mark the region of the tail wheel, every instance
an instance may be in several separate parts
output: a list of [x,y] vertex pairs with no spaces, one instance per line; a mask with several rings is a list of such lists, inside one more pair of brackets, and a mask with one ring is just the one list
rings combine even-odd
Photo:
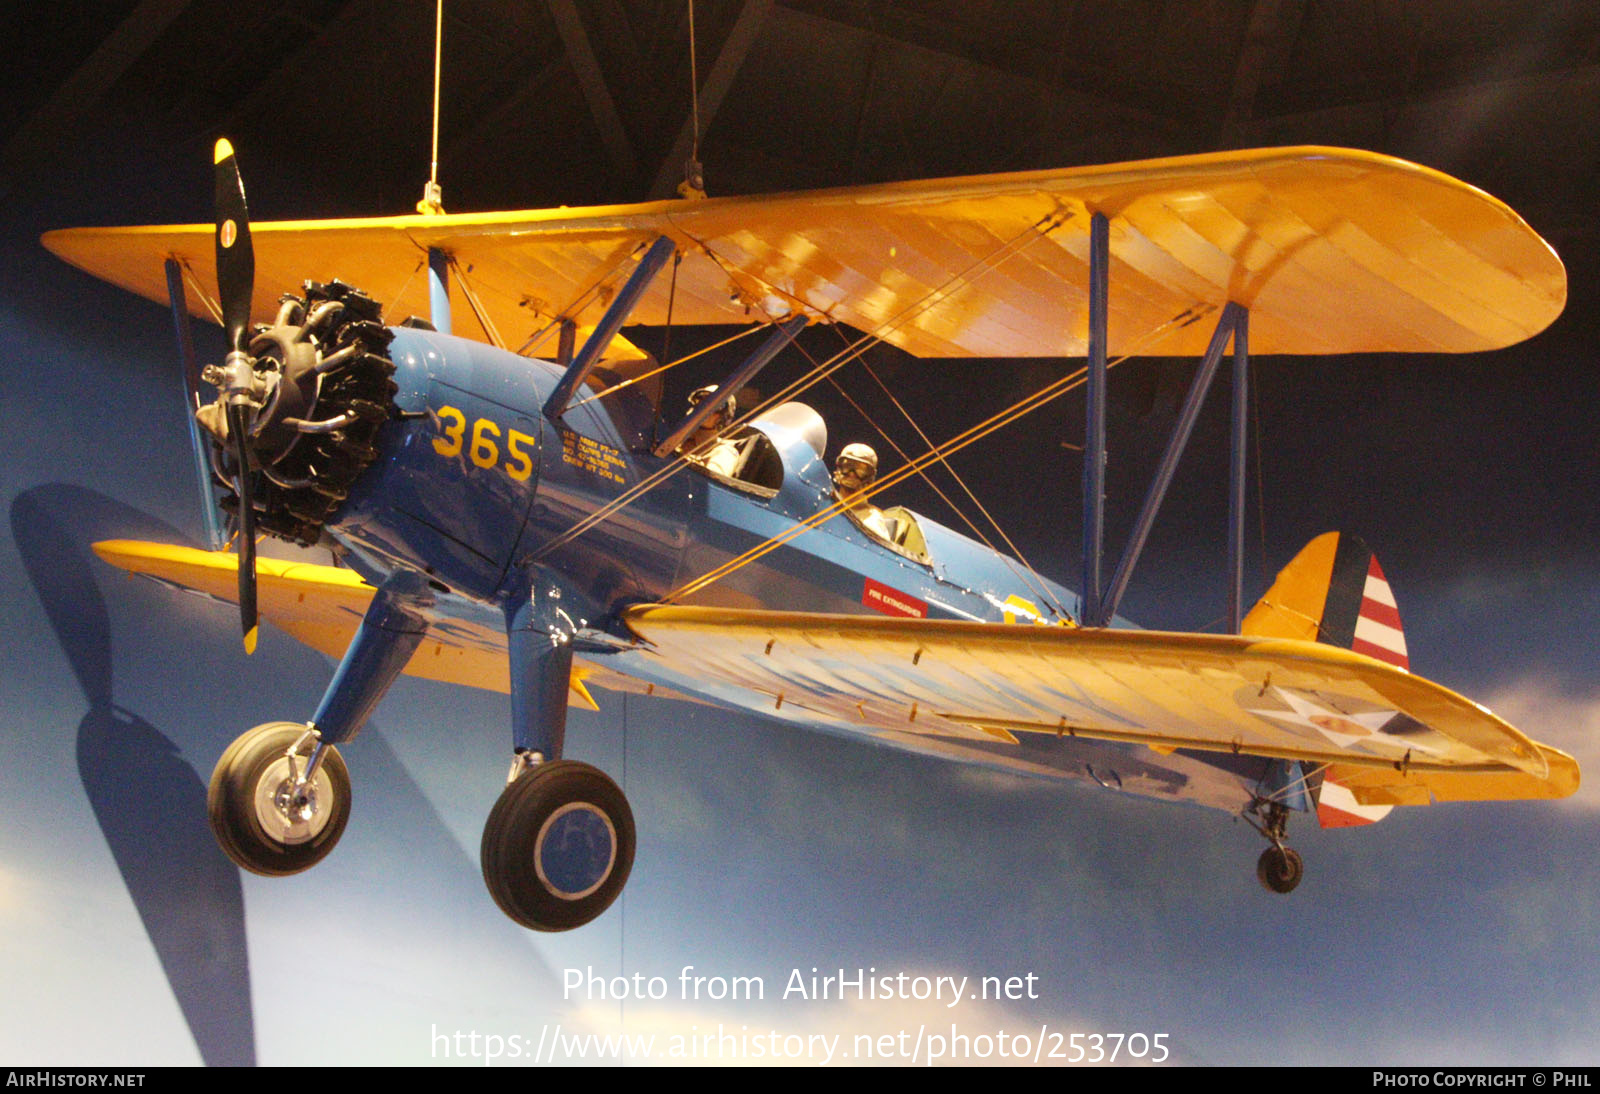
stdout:
[[505,788],[486,822],[480,853],[486,885],[499,907],[516,922],[535,931],[561,931],[579,927],[600,915],[619,895],[630,873],[635,847],[634,821],[624,793],[608,776],[587,764],[565,760],[544,763],[528,770]]
[[301,872],[321,861],[334,848],[349,819],[351,792],[348,770],[335,748],[327,747],[303,802],[294,800],[295,779],[309,758],[309,747],[291,757],[290,751],[307,733],[303,724],[282,722],[262,725],[238,737],[219,759],[208,788],[207,805],[210,825],[221,848],[239,867],[264,876],[280,876]]
[[1291,848],[1276,845],[1266,848],[1258,860],[1257,876],[1263,886],[1274,893],[1287,894],[1297,887],[1303,875],[1304,867],[1302,857]]

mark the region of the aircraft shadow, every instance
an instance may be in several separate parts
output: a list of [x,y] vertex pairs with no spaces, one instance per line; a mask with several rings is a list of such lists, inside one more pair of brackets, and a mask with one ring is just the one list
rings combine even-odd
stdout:
[[117,706],[112,697],[113,670],[109,613],[99,588],[89,546],[92,530],[178,543],[186,537],[143,513],[83,487],[48,483],[19,494],[11,507],[11,526],[23,563],[90,706],[78,729],[76,753],[80,780],[112,855],[205,1064],[210,1065],[254,1065],[256,1054],[242,885],[237,868],[218,850],[205,821],[206,787],[169,738],[139,714]]

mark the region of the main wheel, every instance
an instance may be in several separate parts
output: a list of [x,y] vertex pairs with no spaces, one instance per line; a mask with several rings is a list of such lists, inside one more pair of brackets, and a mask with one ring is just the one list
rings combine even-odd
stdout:
[[533,766],[505,788],[486,821],[481,848],[482,871],[489,891],[500,908],[517,923],[538,931],[563,931],[581,926],[601,914],[621,892],[631,869],[635,845],[634,821],[624,793],[607,775],[584,763],[561,760]]
[[1304,870],[1303,861],[1300,855],[1291,848],[1274,845],[1267,848],[1258,859],[1257,876],[1263,886],[1273,892],[1283,894],[1289,893],[1300,883]]
[[208,788],[207,805],[210,825],[221,848],[238,866],[260,875],[281,876],[304,871],[319,862],[333,849],[348,822],[351,794],[348,771],[336,748],[326,748],[304,803],[290,801],[295,775],[309,759],[309,751],[296,757],[292,770],[288,752],[307,730],[303,724],[281,722],[261,725],[238,737],[219,759]]

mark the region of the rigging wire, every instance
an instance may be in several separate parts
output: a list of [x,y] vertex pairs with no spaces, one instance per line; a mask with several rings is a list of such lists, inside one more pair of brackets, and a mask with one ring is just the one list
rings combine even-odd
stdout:
[[1258,781],[1255,794],[1263,803],[1280,804],[1298,791],[1304,791],[1308,796],[1311,792],[1311,781],[1319,775],[1323,775],[1333,766],[1331,762],[1322,761],[1300,760],[1287,762],[1294,762],[1299,766],[1301,773],[1299,777],[1286,783],[1279,789],[1267,794],[1261,794],[1262,782]]
[[762,331],[771,329],[771,324],[760,324],[751,326],[728,338],[722,340],[637,376],[614,385],[580,400],[576,400],[569,405],[569,409],[574,409],[605,398],[630,386],[644,381],[706,354]]
[[480,303],[466,276],[465,271],[453,255],[449,255],[448,260],[450,266],[455,272],[459,286],[480,326],[492,345],[501,349],[506,348],[503,340],[484,307]]
[[[989,254],[977,259],[879,325],[873,333],[865,334],[822,364],[725,426],[718,436],[729,434],[771,408],[796,397],[885,339],[892,331],[947,298],[956,291],[1048,234],[1070,218],[1054,214],[1037,222],[996,246]],[[544,557],[610,517],[681,469],[696,451],[682,452],[675,459],[575,524],[536,552],[533,561]],[[699,448],[708,448],[715,438],[708,438]],[[705,252],[721,263],[708,247]]]
[[[519,347],[515,352],[520,356],[526,355],[527,351],[568,319],[575,321],[589,305],[590,301],[601,294],[609,286],[613,286],[622,279],[619,275],[624,265],[644,249],[645,243],[639,243],[622,259],[612,266],[601,270],[595,275],[594,280],[544,326],[534,331]],[[524,298],[521,305],[529,307],[531,302]]]
[[[1070,618],[1070,614],[1060,600],[1051,592],[1047,583],[951,464],[941,457],[939,462],[999,536],[1016,560],[1020,561],[1037,584],[1036,588],[1048,606],[1054,609],[1062,618]],[[861,363],[869,375],[917,434],[922,443],[932,449],[934,443],[868,362],[864,358]],[[1004,556],[965,514],[946,498],[946,503],[959,513],[962,519],[984,545]],[[927,476],[923,475],[924,480],[932,484]]]
[[389,298],[390,303],[385,307],[383,314],[385,325],[394,325],[387,322],[394,314],[394,310],[404,298],[417,274],[427,265],[427,261],[424,250],[424,256],[413,268],[411,272],[402,283],[399,291]]
[[671,361],[670,350],[674,316],[676,292],[679,272],[683,258],[683,252],[675,250],[670,281],[663,346],[662,358]]
[[[1038,592],[1049,606],[1056,610],[1059,616],[1066,618],[1071,616],[1050,591],[1048,586],[1027,561],[1017,551],[1017,556],[1025,568],[1024,572],[1018,572],[1014,561],[996,548],[983,531],[922,469],[917,473],[924,482],[985,546],[998,555],[1007,566],[1031,591]],[[835,389],[868,423],[890,447],[902,462],[910,462],[911,458],[905,451],[873,417],[862,407],[834,377],[830,376],[828,380]],[[934,443],[912,422],[924,443],[932,447]],[[863,357],[862,365],[872,371]],[[809,359],[811,354],[800,347]]]
[[[806,531],[816,527],[861,501],[870,499],[889,487],[896,485],[934,461],[955,453],[1082,385],[1089,371],[1086,366],[1061,378],[953,437],[949,441],[875,481],[867,488],[835,501],[832,505],[701,576],[681,585],[662,598],[661,603],[671,603],[700,590],[756,560]],[[1108,370],[1146,349],[1181,323],[1190,314],[1188,309],[1152,330],[1125,353],[1107,365]]]
[[221,308],[208,291],[199,281],[187,260],[184,260],[181,264],[185,279],[194,292],[214,318],[217,323],[225,327]]
[[1085,367],[1021,400],[995,415],[955,436],[949,441],[875,481],[868,488],[835,500],[833,504],[778,535],[770,538],[704,575],[680,586],[662,598],[662,603],[672,603],[705,587],[756,560],[804,532],[820,525],[858,502],[868,500],[890,487],[898,484],[942,456],[952,454],[1080,385],[1088,372]]

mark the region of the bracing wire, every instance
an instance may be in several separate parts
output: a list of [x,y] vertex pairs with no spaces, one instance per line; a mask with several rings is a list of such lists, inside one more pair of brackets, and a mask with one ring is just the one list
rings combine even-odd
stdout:
[[[947,298],[957,290],[1021,251],[1065,222],[1067,218],[1052,214],[999,244],[989,254],[977,259],[879,325],[872,333],[865,334],[822,364],[725,426],[720,435],[732,432],[773,407],[796,397],[885,339],[889,333]],[[677,458],[551,540],[534,555],[535,560],[546,556],[612,516],[685,466],[691,453],[680,453]],[[709,447],[713,439],[708,439],[701,447]]]
[[[998,550],[981,529],[954,500],[950,498],[924,470],[919,470],[918,475],[924,482],[984,545],[1001,557],[1006,564],[1031,590],[1039,593],[1047,605],[1052,606],[1062,618],[1066,618],[1070,615],[1049,590],[1048,586],[1027,561],[1014,547],[1012,549],[1025,568],[1023,572],[1018,571],[1010,558]],[[835,389],[879,435],[890,447],[902,462],[910,462],[911,458],[893,438],[848,392],[835,378],[830,376],[828,381]],[[899,407],[906,416],[925,444],[932,448],[934,444],[909,416],[903,407]],[[968,489],[958,476],[954,476],[963,489]],[[871,373],[870,365],[862,358],[862,364]],[[954,475],[953,470],[945,463],[946,468]],[[989,517],[990,523],[994,523],[993,517]],[[969,498],[972,491],[968,490]],[[1011,542],[1007,539],[1008,547]],[[1001,531],[1002,538],[1005,532]],[[900,404],[895,400],[896,406]]]
[[869,487],[850,495],[836,499],[833,504],[709,572],[680,586],[662,598],[662,603],[672,603],[701,589],[757,560],[801,534],[826,522],[853,505],[871,499],[884,490],[898,484],[940,458],[955,453],[1009,423],[1081,385],[1087,373],[1086,367],[1070,374],[957,435],[943,445],[875,480]]
[[[681,585],[662,598],[661,603],[671,603],[700,590],[756,560],[805,532],[819,526],[850,507],[872,498],[931,464],[961,450],[1082,385],[1087,377],[1087,367],[1083,367],[1051,383],[953,437],[948,441],[878,479],[865,489],[836,500],[832,505],[701,576]],[[1181,323],[1190,314],[1187,310],[1150,331],[1125,353],[1106,365],[1111,368],[1142,352]]]
[[624,389],[666,372],[680,365],[762,331],[770,329],[770,325],[753,325],[738,333],[713,344],[687,354],[640,375],[606,388],[581,400],[576,400],[569,404],[569,409],[574,409],[608,397]]
[[498,348],[505,349],[505,344],[487,311],[482,305],[466,277],[465,272],[452,255],[449,262],[456,275],[457,281],[477,321],[492,345]]
[[220,307],[210,293],[199,281],[187,260],[181,264],[185,280],[197,297],[211,314],[219,325],[224,325],[223,315]]
[[[941,457],[939,462],[997,534],[1010,552],[1023,566],[1032,580],[1025,577],[1024,581],[1040,593],[1047,606],[1052,607],[1063,619],[1070,614],[1035,568],[952,465]],[[916,433],[922,443],[932,450],[934,443],[868,362],[864,358],[861,363],[868,374]],[[981,542],[1004,557],[988,538],[967,515],[946,498],[946,503],[957,512]],[[931,479],[923,475],[924,480],[932,484]],[[944,494],[935,488],[943,499]]]

